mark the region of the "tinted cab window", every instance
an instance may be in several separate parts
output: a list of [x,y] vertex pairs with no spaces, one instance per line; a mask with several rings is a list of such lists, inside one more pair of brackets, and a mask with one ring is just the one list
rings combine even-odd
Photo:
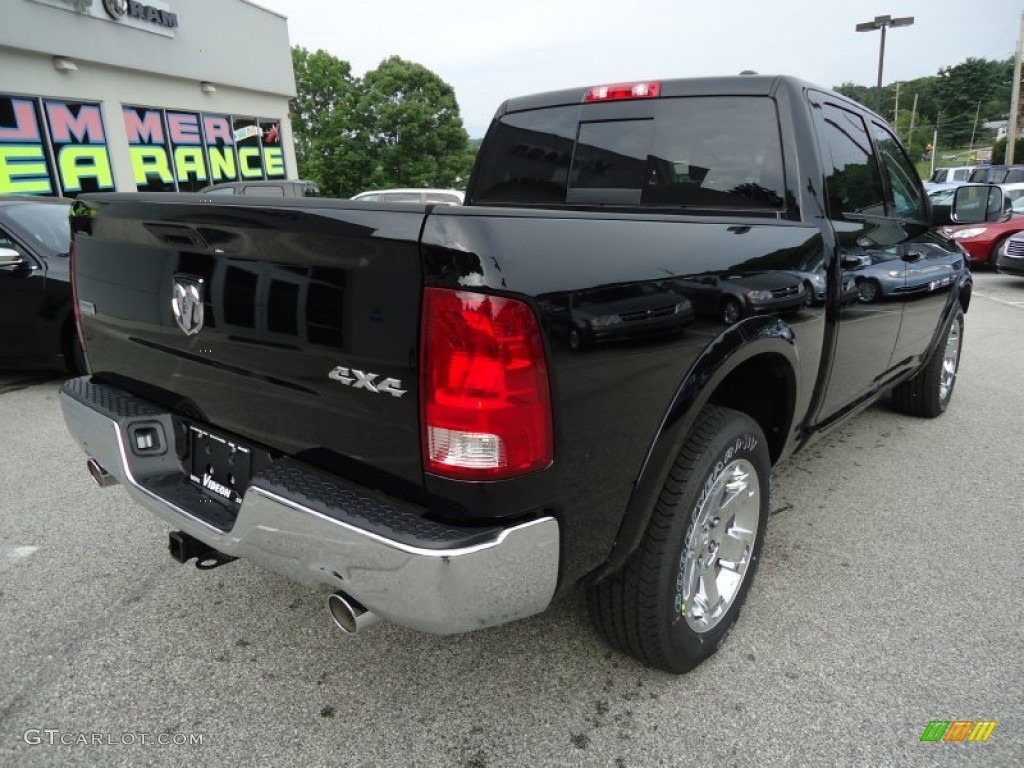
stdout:
[[865,216],[885,216],[885,195],[878,166],[873,153],[870,138],[862,118],[856,113],[831,104],[823,104],[820,109],[820,140],[822,157],[825,164],[827,201],[831,218],[838,220],[859,220]]
[[578,104],[504,115],[490,130],[474,191],[475,201],[480,203],[609,205],[660,208],[740,209],[778,211],[785,207],[785,177],[776,105],[769,97],[671,97],[644,106],[652,114],[636,119],[596,119],[604,116]]
[[922,192],[916,170],[904,153],[898,142],[888,129],[874,122],[872,128],[885,177],[888,183],[886,194],[887,212],[891,217],[916,221],[927,221],[927,216]]

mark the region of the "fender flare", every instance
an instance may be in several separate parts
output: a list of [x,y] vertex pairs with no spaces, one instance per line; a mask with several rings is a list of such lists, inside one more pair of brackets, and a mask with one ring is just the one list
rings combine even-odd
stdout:
[[[699,413],[725,379],[742,364],[759,356],[769,355],[784,358],[793,376],[791,383],[795,388],[795,375],[799,365],[794,331],[788,323],[773,317],[752,317],[733,327],[714,339],[694,362],[678,387],[651,443],[635,482],[617,535],[605,562],[586,577],[586,582],[592,584],[619,570],[640,544],[667,476]],[[791,404],[790,413],[786,414],[787,433],[794,417]]]

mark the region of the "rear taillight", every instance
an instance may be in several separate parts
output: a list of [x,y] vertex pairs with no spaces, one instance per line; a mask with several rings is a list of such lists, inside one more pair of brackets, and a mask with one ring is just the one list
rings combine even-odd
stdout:
[[660,82],[654,81],[637,82],[598,86],[589,89],[584,96],[584,102],[620,100],[648,98],[657,98],[660,94]]
[[450,289],[425,288],[422,315],[421,362],[421,417],[424,466],[427,472],[458,479],[477,480],[505,479],[543,469],[552,463],[553,441],[548,377],[540,331],[536,316],[528,304],[518,300]]

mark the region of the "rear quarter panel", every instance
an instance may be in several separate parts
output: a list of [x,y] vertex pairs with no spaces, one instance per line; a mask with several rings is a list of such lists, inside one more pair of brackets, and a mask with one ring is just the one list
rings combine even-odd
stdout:
[[[650,296],[652,310],[689,301],[694,308],[707,306],[693,287],[708,275],[737,275],[794,270],[823,256],[819,226],[777,221],[703,218],[660,215],[538,211],[477,207],[437,210],[428,218],[423,236],[424,278],[427,285],[497,292],[527,299],[542,318],[549,360],[556,436],[554,465],[548,470],[511,483],[481,484],[455,483],[427,476],[430,491],[462,501],[466,508],[513,516],[531,511],[531,505],[542,502],[561,519],[565,539],[563,583],[572,583],[607,557],[635,485],[654,442],[671,417],[670,410],[684,381],[700,359],[751,340],[742,338],[770,322],[763,316],[749,316],[730,332],[715,311],[698,310],[688,323],[682,314],[677,326],[659,324],[634,335],[624,328],[617,338],[574,344],[567,330],[603,312],[588,301],[609,287],[631,286],[637,294]],[[778,321],[792,330],[792,341],[780,342],[794,366],[798,396],[794,413],[806,413],[818,374],[826,328],[824,304],[811,304],[785,313]],[[721,354],[727,368],[729,351]]]

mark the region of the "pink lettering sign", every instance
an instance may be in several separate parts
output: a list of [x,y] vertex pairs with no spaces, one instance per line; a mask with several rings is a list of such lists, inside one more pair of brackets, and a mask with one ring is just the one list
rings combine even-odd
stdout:
[[136,109],[126,108],[123,113],[129,144],[164,144],[164,138],[163,125],[160,111],[146,110],[140,118]]
[[203,116],[203,118],[206,140],[208,145],[216,145],[217,140],[222,140],[227,147],[233,145],[233,136],[230,123],[225,117],[211,116]]
[[173,144],[201,144],[201,140],[197,115],[171,112],[167,112],[167,119],[169,134]]
[[19,142],[34,142],[40,140],[40,132],[33,104],[30,100],[11,99],[14,115],[14,127],[0,127],[0,141]]
[[80,143],[105,143],[101,113],[99,107],[94,105],[80,107],[76,117],[65,102],[55,102],[47,101],[45,105],[51,136],[54,142],[58,144],[71,143],[73,137]]

